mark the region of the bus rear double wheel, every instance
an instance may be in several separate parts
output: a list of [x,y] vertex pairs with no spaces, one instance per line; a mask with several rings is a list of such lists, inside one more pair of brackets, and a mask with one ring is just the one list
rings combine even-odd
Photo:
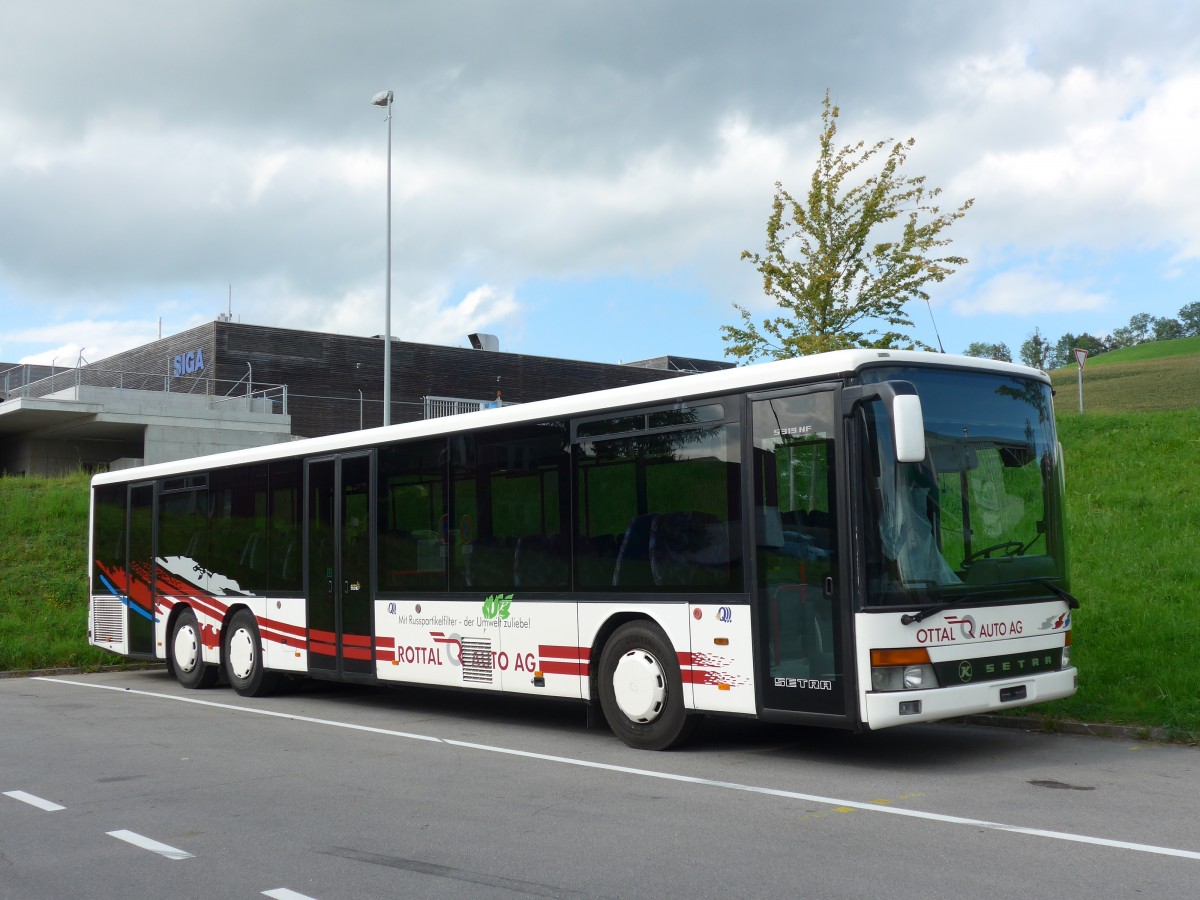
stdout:
[[604,646],[600,659],[599,688],[601,708],[611,729],[626,744],[637,749],[664,750],[679,745],[689,737],[698,723],[700,717],[688,715],[683,702],[683,690],[678,658],[668,638],[658,625],[645,619],[621,625]]
[[254,614],[242,607],[232,616],[224,630],[222,645],[222,658],[227,680],[232,688],[240,695],[253,697],[266,696],[275,692],[279,686],[281,677],[278,673],[265,670],[261,637]]
[[184,608],[176,617],[172,627],[169,648],[169,667],[177,680],[183,687],[191,689],[201,689],[210,687],[218,681],[219,672],[218,667],[203,662],[203,653],[201,631],[196,615],[190,608]]

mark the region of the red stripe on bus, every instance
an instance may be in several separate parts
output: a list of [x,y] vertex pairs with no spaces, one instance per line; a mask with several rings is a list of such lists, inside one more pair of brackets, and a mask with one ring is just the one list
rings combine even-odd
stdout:
[[224,604],[209,596],[202,596],[188,595],[176,600],[180,602],[190,600],[190,605],[198,611],[218,621],[222,620],[228,610],[228,605]]
[[318,641],[331,644],[336,643],[336,634],[332,632],[315,629],[308,629],[308,636],[310,641]]
[[277,620],[267,618],[262,620],[260,627],[272,629],[278,632],[289,635],[294,637],[305,638],[307,633],[305,628]]
[[560,645],[539,645],[539,657],[546,657],[576,660],[588,660],[590,657],[590,648],[575,647]]
[[349,646],[343,646],[342,654],[344,658],[359,660],[374,660],[374,655],[370,649]]
[[540,660],[539,665],[540,670],[545,674],[553,674],[586,677],[589,672],[589,666],[587,662],[571,662],[548,660]]
[[215,649],[219,647],[220,641],[218,630],[209,625],[203,625],[200,629],[200,636],[203,647],[210,649]]
[[343,633],[342,638],[343,644],[358,647],[370,647],[372,643],[372,639],[370,635],[362,635]]

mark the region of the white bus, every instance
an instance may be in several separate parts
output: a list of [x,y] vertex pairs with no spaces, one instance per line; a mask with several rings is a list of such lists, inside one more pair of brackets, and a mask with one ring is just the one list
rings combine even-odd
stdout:
[[1075,691],[1063,502],[1063,474],[1048,378],[1037,370],[991,361],[914,352],[851,350],[98,475],[92,481],[89,642],[125,656],[162,660],[186,688],[210,687],[221,674],[240,695],[260,696],[293,677],[566,697],[599,708],[616,735],[633,747],[662,750],[684,740],[701,715],[726,715],[863,730],[1011,708],[1067,696]]

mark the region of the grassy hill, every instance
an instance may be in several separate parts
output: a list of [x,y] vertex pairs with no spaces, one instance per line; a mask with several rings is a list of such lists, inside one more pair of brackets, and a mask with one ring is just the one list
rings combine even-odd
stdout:
[[[1163,728],[1182,740],[1200,741],[1200,614],[1195,605],[1200,593],[1200,475],[1200,339],[1187,339],[1107,354],[1090,361],[1085,372],[1085,414],[1075,411],[1075,368],[1056,371],[1059,435],[1064,446],[1074,592],[1083,602],[1074,619],[1074,657],[1081,674],[1077,696],[1038,708],[1052,718]],[[68,665],[93,666],[117,659],[86,645],[86,561],[87,479],[81,475],[65,479],[0,478],[0,637],[0,671]]]
[[0,671],[72,665],[86,666],[115,661],[115,657],[87,644],[86,546],[88,513],[88,479],[83,474],[61,479],[0,477],[0,590]]
[[[1083,374],[1084,412],[1118,413],[1181,410],[1200,406],[1200,336],[1170,341],[1152,342],[1087,358]],[[1078,368],[1073,365],[1049,373],[1056,392],[1056,406],[1060,414],[1078,411]]]

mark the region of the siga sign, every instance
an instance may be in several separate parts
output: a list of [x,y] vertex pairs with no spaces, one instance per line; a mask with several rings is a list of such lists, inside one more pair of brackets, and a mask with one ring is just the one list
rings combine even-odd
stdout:
[[205,369],[205,363],[203,349],[201,348],[174,356],[173,361],[173,373],[175,377],[198,374]]

